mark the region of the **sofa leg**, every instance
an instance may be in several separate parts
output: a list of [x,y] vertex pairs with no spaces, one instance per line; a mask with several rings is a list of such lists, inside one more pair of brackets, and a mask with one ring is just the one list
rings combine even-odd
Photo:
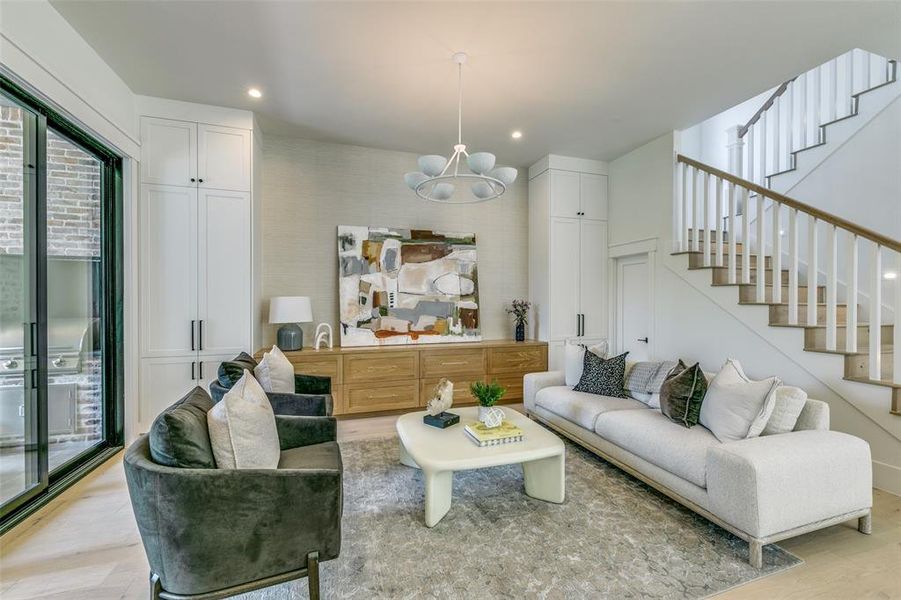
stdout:
[[762,555],[763,545],[760,541],[754,540],[753,539],[749,541],[749,562],[751,566],[757,569],[761,569],[763,561]]
[[310,600],[320,600],[319,570],[319,557],[318,552],[312,552],[307,555],[308,584]]
[[159,600],[162,589],[160,580],[158,575],[151,572],[149,581],[150,585],[150,600]]
[[870,512],[863,516],[858,519],[858,528],[859,532],[868,535],[872,533],[872,513]]

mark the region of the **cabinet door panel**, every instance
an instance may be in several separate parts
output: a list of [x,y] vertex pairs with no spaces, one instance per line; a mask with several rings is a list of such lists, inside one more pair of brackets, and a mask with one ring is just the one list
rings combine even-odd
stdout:
[[140,227],[142,288],[140,296],[143,325],[141,337],[143,357],[184,355],[193,351],[197,346],[192,346],[192,323],[197,317],[197,189],[188,187],[143,185],[140,199],[141,219]]
[[577,218],[580,211],[580,173],[565,171],[550,171],[551,181],[551,216]]
[[590,219],[607,220],[607,176],[584,173],[580,175],[580,190],[581,210],[583,218]]
[[[138,407],[138,420],[137,431],[143,433],[148,431],[155,417],[166,408],[180,399],[198,384],[198,371],[196,354],[178,357],[145,359],[141,361],[140,380],[140,393]],[[192,380],[192,364],[194,377]]]
[[200,124],[198,128],[198,174],[201,181],[199,185],[203,188],[240,191],[249,191],[251,176],[251,136],[248,130]]
[[605,337],[607,333],[607,230],[607,222],[584,220],[580,222],[580,275],[579,312],[583,314],[583,337]]
[[141,158],[140,170],[142,183],[187,186],[197,185],[190,180],[197,177],[197,124],[189,122],[142,117],[141,122]]
[[580,261],[579,220],[551,217],[551,242],[549,267],[550,275],[550,340],[558,340],[577,335],[577,316],[579,304],[579,265]]
[[248,193],[200,189],[199,194],[199,258],[199,284],[198,291],[199,317],[202,327],[198,334],[198,349],[203,352],[223,354],[251,351],[251,275],[250,198]]

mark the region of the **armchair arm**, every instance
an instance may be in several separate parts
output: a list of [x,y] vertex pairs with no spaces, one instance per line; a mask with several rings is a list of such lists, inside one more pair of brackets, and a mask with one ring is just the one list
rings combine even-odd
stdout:
[[328,469],[308,470],[263,470],[177,469],[157,465],[149,459],[148,443],[145,437],[128,449],[125,460],[126,477],[136,519],[152,570],[159,575],[166,590],[176,594],[198,594],[256,580],[305,567],[306,554],[318,550],[321,561],[335,558],[340,550],[343,499],[341,471]]
[[326,376],[317,376],[311,375],[295,374],[295,393],[300,394],[331,394],[331,378]]
[[337,427],[337,420],[333,417],[322,417],[283,415],[276,414],[276,422],[280,446],[283,451],[288,449],[331,441],[336,441]]
[[276,415],[312,416],[319,417],[330,416],[332,412],[332,399],[330,394],[315,395],[309,394],[275,393],[266,393]]
[[707,454],[707,490],[713,512],[728,523],[757,538],[763,538],[798,527],[872,507],[872,467],[869,445],[863,440],[844,433],[820,430],[796,432],[752,438],[711,448]]
[[527,411],[533,410],[535,406],[535,395],[542,389],[548,387],[565,385],[565,376],[563,371],[549,371],[543,372],[528,373],[524,377],[524,404]]

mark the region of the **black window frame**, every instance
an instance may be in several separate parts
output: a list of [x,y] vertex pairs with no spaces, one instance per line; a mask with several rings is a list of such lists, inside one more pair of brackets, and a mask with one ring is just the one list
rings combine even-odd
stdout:
[[[123,159],[121,155],[97,139],[50,105],[0,71],[0,91],[37,115],[36,139],[37,157],[37,187],[34,214],[34,248],[36,276],[38,369],[38,431],[40,492],[25,495],[4,507],[0,513],[0,536],[122,449],[124,442],[124,353],[123,200]],[[47,183],[46,145],[48,129],[69,140],[98,159],[101,165],[101,242],[100,273],[104,292],[101,296],[101,330],[103,442],[49,472],[47,417],[47,241],[46,237]]]

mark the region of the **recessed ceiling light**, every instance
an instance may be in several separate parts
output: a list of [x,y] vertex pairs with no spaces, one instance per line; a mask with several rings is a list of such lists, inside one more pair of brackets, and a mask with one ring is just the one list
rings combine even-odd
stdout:
[[262,93],[259,89],[255,88],[251,87],[253,88],[249,88],[247,92],[250,97],[254,98],[260,98],[262,97]]
[[897,279],[898,275],[898,273],[894,271],[887,271],[883,273],[883,278],[887,280],[893,280]]
[[518,131],[514,131],[511,133],[511,137],[514,139],[520,139],[522,136],[522,132],[517,130]]

